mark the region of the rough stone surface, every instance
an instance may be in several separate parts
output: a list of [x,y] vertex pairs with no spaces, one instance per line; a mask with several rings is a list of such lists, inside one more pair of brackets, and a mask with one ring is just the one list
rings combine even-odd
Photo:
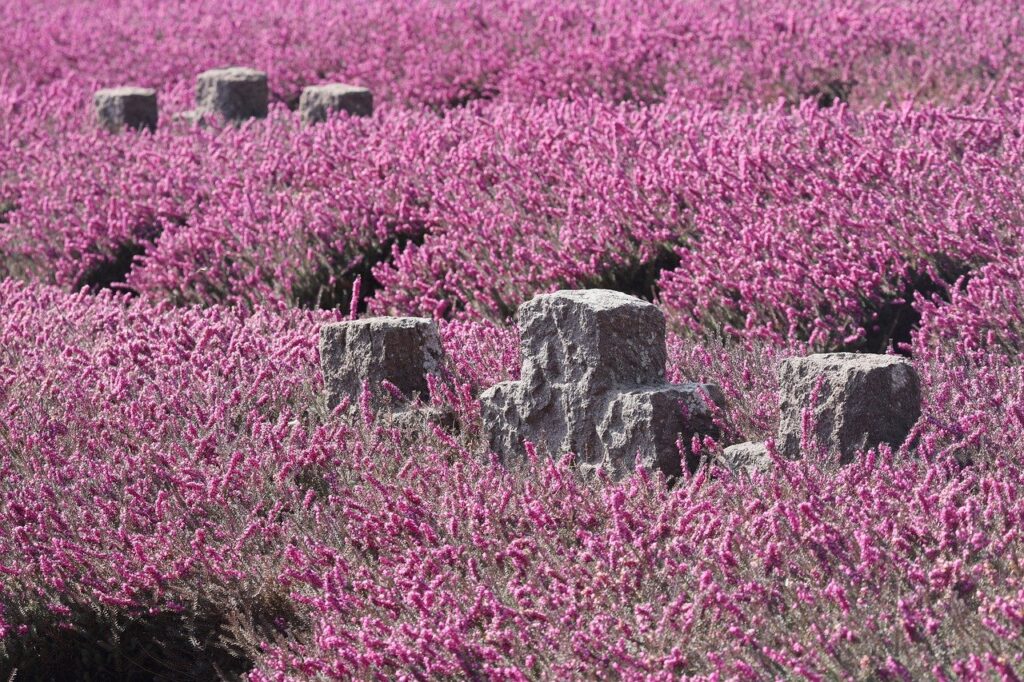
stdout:
[[390,424],[396,427],[402,432],[415,438],[429,432],[433,425],[451,433],[457,433],[460,426],[457,416],[452,410],[441,408],[431,405],[417,406],[399,406],[385,415]]
[[196,88],[196,110],[201,113],[214,113],[229,121],[239,121],[250,118],[266,118],[268,111],[268,103],[269,93],[266,73],[244,67],[231,67],[206,71],[198,76]]
[[520,307],[516,316],[521,331],[522,381],[532,388],[545,384],[570,384],[589,394],[609,389],[663,383],[666,357],[664,315],[655,305],[618,292],[598,290],[572,290],[537,296]]
[[[781,419],[777,438],[781,454],[793,458],[801,457],[802,414],[805,408],[812,407],[812,441],[823,451],[838,456],[840,463],[850,462],[856,452],[886,443],[894,447],[901,445],[920,415],[921,397],[920,381],[917,372],[905,358],[895,356],[843,353],[833,353],[786,359],[780,366]],[[813,406],[809,403],[820,379],[822,383]]]
[[373,112],[373,97],[371,91],[362,87],[343,84],[325,84],[305,87],[300,97],[299,108],[302,121],[308,125],[325,121],[330,114],[337,112],[346,112],[355,116],[371,116]]
[[744,471],[751,473],[768,470],[771,466],[772,462],[764,442],[745,442],[726,447],[723,452],[723,460],[725,465],[735,471]]
[[120,88],[103,89],[96,92],[93,99],[98,121],[101,126],[112,132],[117,132],[125,128],[156,130],[158,118],[158,109],[156,91],[151,89],[136,87],[118,87]]
[[666,384],[623,391],[616,394],[609,402],[598,425],[599,465],[609,467],[615,477],[626,475],[638,467],[660,470],[668,475],[681,475],[683,471],[677,442],[682,436],[685,446],[687,469],[695,470],[698,464],[697,458],[689,454],[689,444],[694,433],[708,434],[716,433],[708,401],[724,407],[724,396],[718,387],[712,384],[691,384],[676,385]]
[[723,404],[722,392],[712,384],[669,385],[664,380],[666,356],[664,316],[656,306],[621,293],[604,290],[580,290],[539,296],[521,306],[518,313],[523,361],[520,381],[500,383],[481,394],[482,414],[486,443],[506,464],[522,456],[526,439],[551,456],[572,451],[585,469],[604,468],[617,478],[641,466],[678,476],[683,469],[675,442],[681,437],[688,446],[693,433],[714,433],[708,400]]
[[443,357],[437,325],[432,319],[389,317],[344,322],[326,325],[321,329],[320,344],[321,365],[326,387],[328,408],[334,409],[347,395],[357,405],[364,380],[369,382],[376,406],[395,405],[396,401],[380,384],[385,379],[399,389],[406,402],[412,401],[417,395],[425,399],[428,394],[427,375],[438,373]]

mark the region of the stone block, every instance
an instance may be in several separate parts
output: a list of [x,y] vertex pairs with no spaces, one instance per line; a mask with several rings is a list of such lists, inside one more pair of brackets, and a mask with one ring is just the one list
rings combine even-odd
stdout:
[[744,442],[724,448],[722,459],[725,466],[735,471],[744,471],[748,473],[753,473],[766,471],[771,468],[772,462],[764,442]]
[[616,478],[628,475],[636,466],[661,471],[668,475],[681,475],[683,463],[675,442],[682,439],[688,468],[694,470],[698,462],[689,453],[690,441],[695,433],[717,435],[708,401],[723,407],[724,399],[719,388],[712,384],[665,384],[608,391],[597,395],[587,395],[564,387],[546,386],[533,393],[524,382],[503,382],[481,394],[481,414],[489,450],[498,453],[503,463],[513,463],[524,454],[523,441],[531,441],[544,453],[553,456],[572,451],[583,470],[604,469]]
[[[777,440],[781,454],[790,458],[801,457],[800,447],[804,408],[812,409],[811,440],[821,450],[836,456],[841,464],[851,461],[856,452],[886,443],[895,448],[901,445],[921,414],[921,388],[918,374],[908,360],[897,356],[843,353],[833,353],[786,359],[781,363],[779,372],[781,417]],[[816,400],[811,406],[811,399],[819,380],[821,384]]]
[[[388,317],[350,321],[326,325],[321,329],[320,340],[321,363],[327,394],[327,406],[333,410],[347,395],[357,405],[364,380],[369,382],[375,406],[408,403],[418,396],[424,399],[428,397],[427,375],[439,373],[443,358],[439,333],[435,321],[426,318]],[[394,385],[402,394],[401,398],[395,399],[380,384],[385,380]]]
[[301,119],[305,124],[312,124],[325,121],[329,115],[339,112],[345,112],[354,116],[371,116],[373,112],[373,95],[367,88],[336,83],[322,85],[308,86],[304,89],[300,97],[299,108]]
[[[523,363],[520,381],[500,383],[480,395],[484,437],[489,449],[509,464],[522,457],[526,439],[550,456],[573,452],[583,469],[604,469],[617,478],[640,466],[679,476],[683,465],[676,443],[681,437],[687,449],[694,433],[715,434],[710,403],[725,404],[719,387],[708,384],[669,385],[664,380],[666,356],[664,316],[658,308],[648,303],[611,290],[567,291],[538,296],[520,307],[518,315]],[[686,464],[692,469],[697,462],[688,454]]]
[[237,67],[208,70],[198,76],[196,88],[196,110],[201,113],[210,113],[218,115],[227,121],[237,122],[250,118],[266,118],[268,111],[269,90],[266,73],[248,68]]
[[651,303],[615,291],[599,290],[570,290],[537,296],[520,307],[517,314],[523,358],[522,380],[530,386],[570,384],[577,385],[582,393],[588,394],[609,389],[656,384],[664,381],[666,357],[666,327],[663,313]]
[[126,128],[135,129],[146,129],[152,131],[156,129],[158,118],[158,109],[156,91],[152,89],[136,87],[120,87],[100,90],[95,93],[93,100],[99,124],[111,132],[118,132]]

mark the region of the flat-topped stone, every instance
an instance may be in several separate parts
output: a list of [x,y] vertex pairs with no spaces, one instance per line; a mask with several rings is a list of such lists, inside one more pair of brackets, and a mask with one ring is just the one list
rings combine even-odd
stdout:
[[[694,433],[716,433],[712,418],[714,407],[724,402],[720,389],[710,384],[667,384],[664,380],[666,357],[664,315],[652,304],[611,290],[572,290],[538,296],[521,306],[517,314],[523,362],[520,381],[500,383],[480,396],[485,443],[506,463],[513,463],[525,453],[524,441],[530,441],[549,456],[572,451],[583,469],[603,469],[620,478],[639,466],[679,476],[684,463],[692,468],[697,465],[687,449]],[[686,450],[682,459],[676,443],[681,440]]]
[[367,117],[373,114],[373,95],[367,88],[339,83],[307,86],[303,90],[300,97],[299,108],[301,119],[306,125],[325,121],[331,114],[342,112],[355,116]]
[[229,121],[237,122],[249,118],[263,118],[267,117],[269,94],[267,76],[265,72],[243,67],[229,67],[209,70],[198,75],[196,87],[196,111],[200,113],[214,113]]
[[126,128],[155,130],[158,122],[158,111],[156,91],[152,89],[132,86],[102,89],[94,93],[93,102],[99,124],[111,132],[118,132]]
[[[921,414],[921,389],[918,374],[908,360],[898,356],[845,353],[833,353],[790,358],[782,362],[779,369],[781,419],[777,438],[781,455],[793,458],[800,457],[804,409],[811,409],[811,442],[822,451],[837,456],[841,463],[850,462],[857,452],[886,443],[894,447],[900,446]],[[816,399],[811,403],[817,389]]]
[[[368,382],[375,405],[411,403],[417,396],[426,399],[428,395],[427,375],[439,373],[443,357],[437,324],[432,319],[404,317],[383,317],[329,324],[321,327],[320,342],[321,363],[327,394],[327,404],[332,410],[347,396],[356,404],[361,393],[364,380]],[[401,393],[400,397],[391,395],[381,384],[385,381],[389,382]]]

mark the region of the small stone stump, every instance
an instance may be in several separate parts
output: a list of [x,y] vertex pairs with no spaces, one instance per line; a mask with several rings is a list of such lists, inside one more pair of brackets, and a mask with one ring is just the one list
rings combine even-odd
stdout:
[[362,87],[336,83],[331,84],[308,86],[304,88],[300,97],[299,109],[302,122],[307,125],[324,122],[331,113],[346,112],[351,115],[364,117],[371,116],[373,112],[373,95],[369,89]]
[[156,130],[158,118],[158,111],[156,91],[148,88],[126,86],[99,90],[94,94],[93,101],[99,124],[110,132],[118,132],[126,128]]
[[730,469],[734,471],[744,471],[750,474],[767,471],[771,468],[772,462],[765,443],[759,442],[745,442],[725,447],[723,453],[723,463]]
[[[526,439],[551,456],[573,451],[584,469],[604,468],[615,478],[629,474],[636,466],[659,470],[669,475],[681,475],[682,465],[676,443],[681,437],[687,448],[694,433],[715,434],[709,400],[721,406],[725,401],[719,388],[711,384],[669,384],[665,382],[666,328],[663,313],[652,304],[618,292],[605,290],[578,290],[538,296],[521,306],[517,313],[523,359],[521,381],[500,383],[480,395],[485,441],[505,464],[523,456]],[[688,454],[687,465],[694,469],[697,460]]]
[[249,68],[239,67],[224,68],[210,70],[198,75],[196,89],[196,114],[217,114],[226,121],[237,122],[250,118],[266,118],[268,111],[269,92],[266,73]]
[[[783,361],[779,369],[781,418],[777,439],[780,453],[789,458],[799,458],[804,409],[812,409],[811,439],[821,450],[837,456],[840,463],[849,463],[857,452],[885,443],[895,448],[901,445],[921,413],[921,389],[918,374],[909,361],[902,357],[870,354],[834,353],[792,358]],[[816,387],[818,394],[811,405]]]
[[[369,383],[373,405],[378,408],[387,405],[394,407],[408,406],[418,396],[424,398],[428,396],[427,375],[439,373],[443,356],[437,324],[431,319],[406,317],[383,317],[329,324],[322,327],[320,337],[321,365],[326,387],[328,408],[333,409],[348,395],[354,405],[358,404],[364,380]],[[383,380],[389,382],[397,388],[401,396],[393,396],[382,385]]]

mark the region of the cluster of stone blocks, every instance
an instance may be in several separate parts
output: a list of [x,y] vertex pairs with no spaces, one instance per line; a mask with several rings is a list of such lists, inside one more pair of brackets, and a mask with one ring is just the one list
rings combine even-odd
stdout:
[[[266,72],[244,67],[229,67],[205,71],[198,76],[195,93],[195,109],[178,115],[179,119],[201,125],[211,114],[225,121],[234,123],[253,118],[265,118],[268,112],[269,92]],[[97,91],[94,96],[94,104],[99,124],[113,133],[127,128],[156,130],[158,114],[156,92],[151,89],[128,86]],[[373,112],[373,97],[369,89],[339,83],[307,86],[301,94],[299,105],[301,120],[308,125],[324,121],[334,113],[345,112],[355,116],[370,116]]]
[[[572,452],[583,470],[604,470],[617,479],[642,466],[675,477],[699,464],[689,447],[694,435],[720,436],[715,419],[725,400],[716,384],[666,383],[666,325],[662,312],[650,303],[610,290],[576,290],[538,296],[520,307],[517,314],[523,360],[520,380],[495,385],[480,395],[485,446],[509,466],[523,459],[528,441],[549,457]],[[824,354],[787,359],[780,365],[781,413],[777,442],[780,453],[787,458],[801,457],[804,436],[819,450],[846,464],[858,452],[882,444],[901,445],[920,414],[920,380],[908,360],[890,355]],[[395,411],[409,410],[428,394],[428,375],[440,376],[444,358],[435,322],[418,318],[376,318],[326,325],[321,331],[320,350],[329,407],[334,408],[347,397],[355,404],[366,381],[374,406]],[[759,470],[772,464],[764,443],[742,443],[725,448],[725,462],[736,469]],[[809,432],[805,435],[804,414],[809,409]]]
[[[697,465],[688,450],[693,434],[717,434],[713,413],[724,403],[720,389],[712,384],[670,384],[665,381],[665,321],[662,312],[651,304],[611,290],[562,291],[537,297],[519,308],[518,317],[524,361],[520,381],[498,384],[481,395],[484,437],[489,448],[509,465],[523,458],[526,440],[550,456],[573,451],[584,469],[603,469],[618,478],[640,466],[679,476],[683,466]],[[326,325],[321,331],[321,358],[329,408],[337,405],[347,396],[354,404],[367,380],[375,403],[405,409],[416,396],[426,396],[428,374],[437,374],[443,361],[437,329],[432,321],[412,318],[379,318]],[[379,387],[385,381],[402,393],[399,401]],[[680,458],[679,443],[687,456]]]

